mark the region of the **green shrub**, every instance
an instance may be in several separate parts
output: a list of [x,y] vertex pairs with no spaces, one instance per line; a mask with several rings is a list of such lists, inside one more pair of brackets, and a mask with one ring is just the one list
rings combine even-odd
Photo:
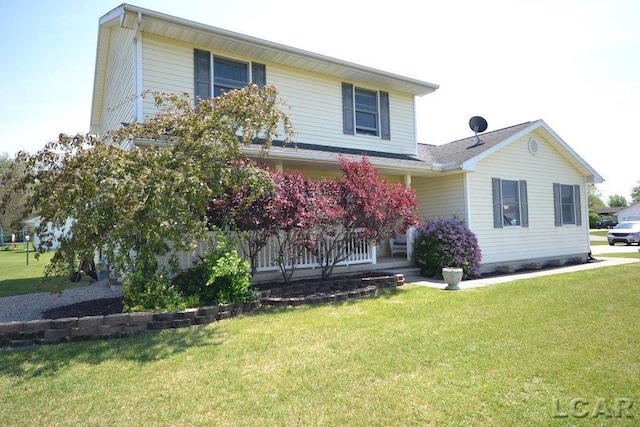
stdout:
[[187,298],[173,285],[171,281],[162,275],[156,275],[149,278],[140,273],[132,273],[125,278],[123,282],[124,296],[123,307],[125,311],[178,311],[183,310],[189,306],[194,301]]
[[248,262],[239,256],[234,246],[222,236],[218,236],[218,242],[216,248],[204,256],[199,263],[177,275],[173,278],[172,282],[181,293],[188,296],[197,296],[201,305],[212,305],[253,301],[257,298],[255,292],[251,287],[252,282]]
[[468,229],[459,221],[452,219],[450,220],[440,220],[428,221],[416,230],[414,257],[416,264],[421,267],[421,274],[428,277],[442,278],[442,267],[457,267],[463,269],[463,279],[480,277],[480,270],[481,252],[475,234]]

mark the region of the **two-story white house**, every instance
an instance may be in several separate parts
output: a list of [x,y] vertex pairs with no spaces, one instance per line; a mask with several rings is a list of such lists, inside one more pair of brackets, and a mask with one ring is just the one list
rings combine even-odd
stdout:
[[[585,262],[589,251],[586,184],[602,182],[602,178],[541,119],[482,134],[480,145],[475,136],[440,146],[421,144],[417,141],[415,99],[438,90],[437,85],[186,20],[130,5],[123,4],[100,18],[90,131],[100,135],[125,123],[141,121],[157,112],[152,100],[134,96],[144,91],[187,92],[203,98],[219,95],[220,91],[243,87],[249,83],[276,85],[282,97],[290,106],[289,114],[297,131],[296,147],[284,147],[276,142],[270,151],[269,160],[271,167],[282,170],[301,170],[308,178],[333,177],[339,174],[337,154],[359,156],[364,152],[385,179],[413,186],[420,200],[419,214],[421,218],[459,218],[477,235],[483,256],[483,271],[491,271],[501,265],[543,264],[552,260]],[[391,256],[389,247],[378,247],[377,257]],[[258,154],[257,147],[245,149],[248,155]]]

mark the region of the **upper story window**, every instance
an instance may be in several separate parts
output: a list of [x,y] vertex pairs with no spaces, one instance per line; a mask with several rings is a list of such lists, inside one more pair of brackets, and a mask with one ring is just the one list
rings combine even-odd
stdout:
[[494,228],[499,228],[517,226],[528,227],[528,199],[526,181],[522,180],[504,180],[497,178],[493,178],[492,181],[494,224]]
[[214,96],[218,96],[228,91],[245,87],[249,82],[253,82],[260,87],[266,86],[266,65],[253,62],[249,63],[216,56],[212,56],[210,52],[198,49],[194,49],[194,86],[196,98],[206,99]]
[[379,124],[378,96],[377,92],[358,88],[356,86],[355,91],[355,117],[356,133],[359,134],[378,136]]
[[557,183],[553,184],[554,201],[555,223],[556,226],[571,225],[582,225],[581,213],[580,185],[569,185]]
[[352,135],[359,134],[379,137],[386,140],[390,140],[389,93],[356,87],[351,84],[343,83],[342,88],[343,114],[343,133]]
[[249,77],[248,64],[246,63],[235,61],[224,58],[214,57],[213,70],[214,80],[213,78],[214,87],[213,96],[219,96],[223,93],[228,92],[234,89],[240,89],[246,86],[249,81]]

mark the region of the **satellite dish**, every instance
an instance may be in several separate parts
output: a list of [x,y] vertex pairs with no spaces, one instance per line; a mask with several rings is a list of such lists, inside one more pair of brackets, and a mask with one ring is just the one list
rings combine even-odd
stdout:
[[479,116],[475,116],[470,119],[469,124],[470,127],[476,134],[484,132],[486,130],[488,125],[486,120],[482,117]]
[[473,148],[484,144],[478,136],[478,133],[482,133],[486,130],[488,125],[486,120],[482,117],[478,116],[473,116],[469,121],[469,126],[475,134],[477,140],[475,144],[467,148]]

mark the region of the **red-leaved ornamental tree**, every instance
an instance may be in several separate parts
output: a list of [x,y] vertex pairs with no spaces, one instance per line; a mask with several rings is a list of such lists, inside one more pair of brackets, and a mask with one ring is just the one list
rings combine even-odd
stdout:
[[298,172],[273,172],[271,175],[275,184],[273,204],[270,213],[278,231],[276,235],[276,250],[277,260],[285,283],[289,282],[304,251],[313,247],[312,233],[315,217],[314,212],[316,195],[319,187],[314,182],[307,180]]
[[219,195],[209,200],[206,211],[209,224],[224,230],[228,230],[236,233],[241,243],[241,249],[250,262],[251,274],[256,275],[258,254],[266,245],[271,237],[278,232],[279,224],[272,213],[275,196],[275,187],[270,171],[257,167],[251,160],[239,159],[230,163],[225,181],[227,185]]
[[347,259],[351,255],[353,248],[350,242],[356,232],[361,232],[367,243],[379,243],[391,236],[403,232],[409,227],[419,223],[417,216],[413,213],[417,206],[417,198],[413,190],[400,184],[394,185],[379,177],[378,171],[373,167],[367,157],[363,156],[360,161],[350,160],[341,156],[340,160],[343,176],[334,181],[323,179],[319,184],[314,223],[314,234],[317,241],[312,250],[317,261],[321,266],[323,281],[331,275],[336,264]]

